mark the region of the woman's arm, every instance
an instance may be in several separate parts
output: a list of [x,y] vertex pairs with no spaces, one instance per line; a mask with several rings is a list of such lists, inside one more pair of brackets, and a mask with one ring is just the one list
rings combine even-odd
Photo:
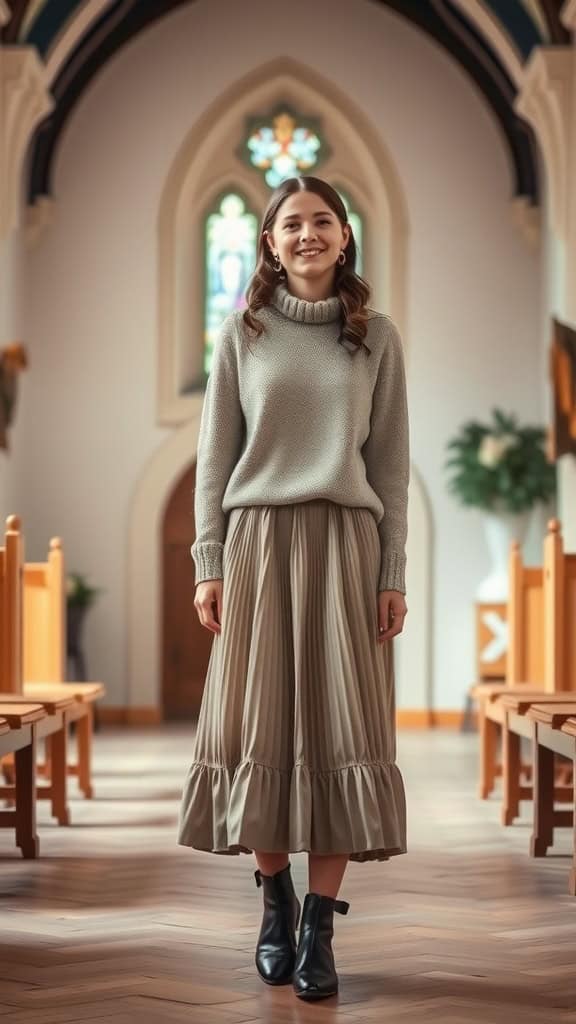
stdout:
[[393,590],[406,594],[405,580],[409,470],[409,426],[405,369],[401,337],[393,321],[386,317],[385,342],[373,395],[370,434],[363,448],[368,481],[384,505],[384,514],[378,526],[381,544],[381,560],[378,591]]
[[243,437],[243,416],[239,396],[238,371],[235,344],[235,316],[231,313],[222,323],[214,348],[213,360],[206,387],[199,433],[194,501],[196,539],[190,548],[196,570],[196,583],[210,579],[223,578],[222,560],[227,517],[222,508],[222,501],[227,484],[239,456]]

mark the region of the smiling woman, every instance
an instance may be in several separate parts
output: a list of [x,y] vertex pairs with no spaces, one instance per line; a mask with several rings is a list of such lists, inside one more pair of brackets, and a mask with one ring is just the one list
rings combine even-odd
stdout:
[[[248,309],[231,313],[222,324],[206,392],[199,435],[195,499],[196,539],[191,549],[196,568],[195,607],[202,625],[214,634],[192,758],[182,797],[178,841],[183,845],[218,854],[254,853],[257,861],[256,882],[264,888],[265,911],[255,953],[261,979],[272,985],[293,981],[298,997],[313,1000],[334,994],[339,987],[331,946],[334,912],[347,913],[348,904],[336,898],[348,861],[385,860],[406,852],[406,812],[403,780],[396,762],[394,669],[390,640],[402,631],[405,615],[405,554],[409,466],[407,398],[401,339],[390,317],[367,306],[371,287],[355,272],[355,240],[340,196],[327,182],[310,176],[285,180],[271,196],[259,233],[257,265],[247,291]],[[289,852],[308,851],[310,890],[304,901],[298,947],[294,935],[301,909],[290,876]]]

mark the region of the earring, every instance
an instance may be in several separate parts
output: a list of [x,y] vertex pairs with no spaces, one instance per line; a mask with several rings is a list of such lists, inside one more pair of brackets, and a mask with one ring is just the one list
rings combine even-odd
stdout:
[[346,255],[344,250],[341,250],[339,255],[338,260],[339,265],[343,266],[346,262]]
[[278,254],[274,254],[274,260],[278,262],[274,262],[274,269],[277,273],[281,272],[283,268]]

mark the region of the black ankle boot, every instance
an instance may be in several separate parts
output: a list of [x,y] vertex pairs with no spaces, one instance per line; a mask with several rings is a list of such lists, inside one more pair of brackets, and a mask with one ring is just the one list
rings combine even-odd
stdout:
[[316,1000],[335,995],[338,991],[338,980],[331,943],[333,935],[333,913],[348,914],[349,903],[315,893],[308,893],[305,898],[293,977],[294,990],[299,997],[306,1000]]
[[296,939],[295,935],[301,908],[295,892],[288,864],[285,868],[271,876],[262,875],[259,869],[255,871],[256,886],[263,886],[264,894],[264,914],[257,944],[255,960],[260,977],[268,984],[273,985],[287,984],[292,978],[296,953]]

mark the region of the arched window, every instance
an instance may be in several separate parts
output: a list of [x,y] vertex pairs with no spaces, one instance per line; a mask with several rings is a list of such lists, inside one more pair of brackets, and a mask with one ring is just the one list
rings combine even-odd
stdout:
[[204,244],[205,288],[204,342],[204,373],[209,375],[215,339],[222,320],[235,309],[245,308],[245,290],[255,267],[258,221],[256,215],[248,209],[245,199],[237,192],[230,191],[220,196],[205,220]]

